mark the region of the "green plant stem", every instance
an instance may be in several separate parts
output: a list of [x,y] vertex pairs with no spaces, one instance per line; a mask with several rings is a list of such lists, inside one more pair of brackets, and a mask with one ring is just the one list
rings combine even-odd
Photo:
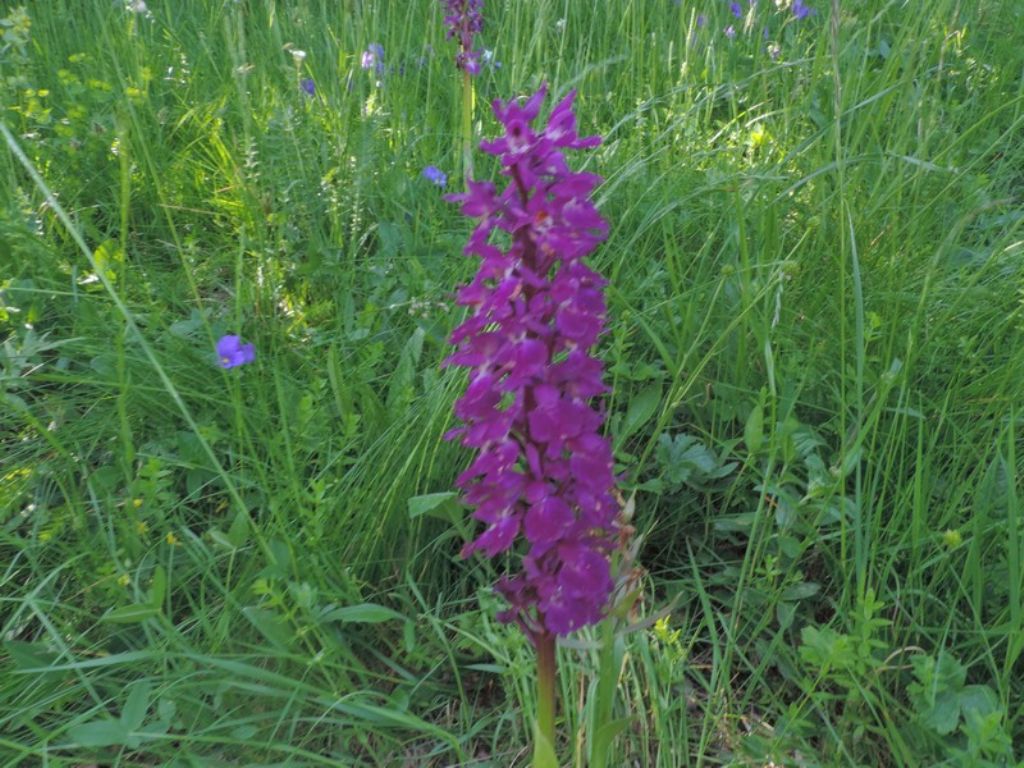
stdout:
[[466,181],[472,176],[473,170],[472,151],[472,117],[474,97],[470,72],[463,70],[462,109],[463,168],[463,174]]
[[555,741],[556,683],[557,677],[556,642],[554,635],[547,633],[538,637],[536,642],[537,656],[537,728],[539,736],[545,739],[554,749]]

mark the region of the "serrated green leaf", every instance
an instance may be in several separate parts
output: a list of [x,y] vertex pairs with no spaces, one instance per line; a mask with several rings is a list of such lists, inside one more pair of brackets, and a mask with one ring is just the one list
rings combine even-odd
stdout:
[[985,717],[1000,710],[1000,704],[996,693],[987,685],[970,685],[964,687],[959,694],[961,710],[965,717],[972,713]]

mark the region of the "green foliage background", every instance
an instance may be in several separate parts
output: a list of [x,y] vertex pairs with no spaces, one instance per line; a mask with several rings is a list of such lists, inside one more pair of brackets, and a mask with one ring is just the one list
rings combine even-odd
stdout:
[[[533,654],[515,630],[493,623],[495,565],[457,557],[472,524],[449,491],[468,456],[442,439],[462,380],[440,366],[457,314],[451,290],[474,269],[459,253],[471,226],[420,173],[435,164],[459,187],[459,80],[435,1],[153,0],[144,14],[105,0],[49,0],[0,11],[0,119],[10,132],[0,163],[0,765],[526,765]],[[497,132],[486,104],[549,84],[557,95],[575,87],[581,129],[606,141],[574,162],[606,177],[597,200],[612,229],[594,264],[609,277],[610,332],[601,348],[614,392],[605,402],[626,493],[634,492],[645,596],[624,639],[616,717],[630,718],[613,746],[620,765],[1017,765],[1024,757],[1022,516],[1024,325],[1024,7],[1014,0],[812,3],[815,14],[799,22],[787,4],[762,1],[735,20],[724,1],[486,2],[483,43],[500,63],[477,77],[476,135]],[[562,651],[564,755],[586,729],[594,684],[590,635]],[[218,369],[212,345],[222,333],[240,333],[258,348],[254,365]],[[385,49],[383,72],[361,69],[361,52],[376,41]],[[495,170],[478,155],[478,177]]]

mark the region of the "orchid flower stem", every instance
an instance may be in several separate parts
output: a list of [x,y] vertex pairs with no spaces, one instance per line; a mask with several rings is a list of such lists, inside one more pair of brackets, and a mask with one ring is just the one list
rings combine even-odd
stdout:
[[463,166],[464,178],[467,182],[473,176],[473,168],[472,115],[474,103],[474,97],[472,79],[470,74],[467,70],[463,70],[463,85],[462,124],[463,154]]
[[536,640],[537,660],[537,726],[539,735],[547,740],[553,750],[555,743],[555,724],[557,672],[556,639],[554,634],[545,633],[538,636]]

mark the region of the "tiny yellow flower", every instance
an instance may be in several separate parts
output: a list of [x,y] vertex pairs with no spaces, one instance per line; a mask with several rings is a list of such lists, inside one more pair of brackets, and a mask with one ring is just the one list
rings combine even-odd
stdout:
[[749,144],[753,149],[757,149],[766,143],[769,137],[765,128],[762,124],[758,124],[750,131],[749,138]]
[[130,584],[131,580],[130,576],[126,573],[122,573],[117,579],[117,583],[122,587],[126,587]]
[[138,521],[136,524],[136,532],[140,535],[145,535],[149,530],[148,524],[144,521]]
[[143,500],[140,498],[134,498],[132,501],[132,505],[135,509],[139,509],[143,504]]
[[948,529],[943,533],[942,538],[943,543],[948,549],[953,549],[959,546],[962,542],[962,535],[958,530],[952,529]]
[[165,539],[166,543],[173,546],[177,545],[181,542],[176,535],[172,532],[167,532]]

